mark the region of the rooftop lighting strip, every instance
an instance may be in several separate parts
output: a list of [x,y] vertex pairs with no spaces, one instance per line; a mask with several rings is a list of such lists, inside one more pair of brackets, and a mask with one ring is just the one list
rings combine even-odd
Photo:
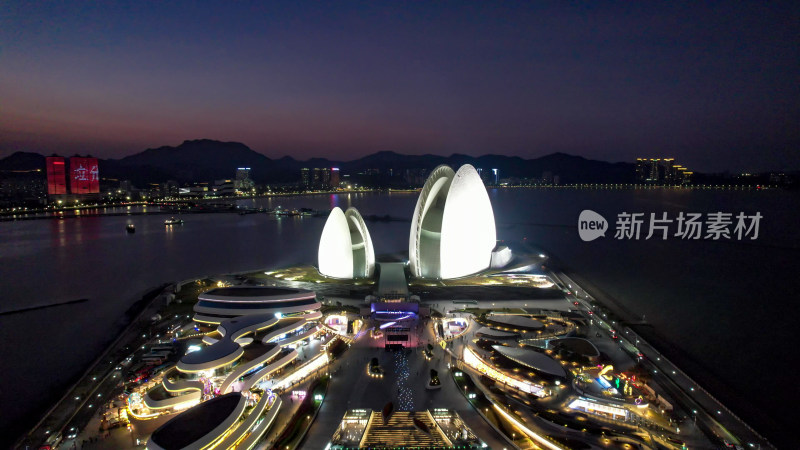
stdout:
[[[538,396],[543,389],[542,386],[512,377],[496,369],[487,363],[470,348],[466,348],[464,354],[464,363],[485,373],[496,380],[500,380],[505,382],[515,388],[524,392],[528,392]],[[510,380],[507,383],[504,379]]]
[[233,297],[229,296],[211,297],[206,297],[200,296],[197,300],[214,302],[233,303],[270,303],[292,301],[316,299],[316,293],[312,293],[304,296],[290,296],[278,298],[268,298],[274,296],[265,296],[265,299],[254,300],[260,297]]
[[510,422],[516,427],[521,430],[540,444],[545,447],[552,450],[563,450],[562,448],[554,444],[533,431],[526,427],[520,422],[497,405],[498,404],[493,403],[493,407],[500,413]]

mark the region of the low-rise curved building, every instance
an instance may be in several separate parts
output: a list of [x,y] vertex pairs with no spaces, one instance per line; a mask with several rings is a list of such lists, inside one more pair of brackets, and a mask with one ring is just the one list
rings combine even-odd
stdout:
[[456,173],[449,166],[443,165],[436,168],[428,178],[421,192],[413,215],[409,243],[409,261],[412,274],[417,277],[436,279],[458,278],[476,273],[489,267],[492,259],[492,252],[496,245],[496,231],[492,207],[486,190],[475,168],[469,164],[461,166]]
[[263,314],[274,314],[279,313],[283,315],[296,314],[302,314],[319,310],[321,305],[317,300],[315,292],[309,290],[274,287],[237,286],[213,289],[199,295],[198,301],[194,307],[194,321],[215,324],[236,317]]
[[164,424],[154,431],[147,445],[147,450],[162,450],[195,448],[199,449],[213,447],[229,430],[233,429],[245,411],[246,405],[246,398],[240,393],[236,392],[214,398],[180,414]]
[[493,345],[492,348],[507,358],[541,373],[562,378],[568,377],[566,371],[559,362],[542,352],[528,348],[513,347],[498,345]]
[[373,245],[366,225],[360,213],[354,208],[349,208],[344,212],[338,207],[334,207],[331,211],[323,229],[319,244],[318,257],[319,270],[321,274],[330,277],[343,279],[368,278],[373,275],[375,268],[375,257]]

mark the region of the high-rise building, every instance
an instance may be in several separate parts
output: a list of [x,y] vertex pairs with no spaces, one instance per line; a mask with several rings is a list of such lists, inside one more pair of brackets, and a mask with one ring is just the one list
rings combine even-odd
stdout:
[[648,181],[653,182],[659,182],[659,170],[660,158],[656,158],[654,159],[650,159],[650,164],[649,168]]
[[680,165],[676,164],[674,158],[637,158],[636,162],[635,173],[637,182],[653,184],[673,185],[684,184],[688,183],[689,178],[692,172],[688,172],[686,168]]
[[61,157],[54,156],[46,158],[47,186],[47,191],[48,195],[63,195],[67,194],[66,171],[66,167],[65,158]]
[[663,168],[661,168],[661,158],[637,158],[636,165],[636,179],[638,182],[649,183],[657,183],[664,178],[659,175],[663,173]]
[[168,196],[177,196],[179,192],[179,186],[177,182],[173,180],[169,180],[163,184],[163,193]]
[[327,168],[313,168],[313,186],[318,189],[330,187],[331,175],[331,169]]
[[70,192],[73,194],[95,194],[99,193],[99,175],[98,162],[97,158],[87,157],[73,157],[69,159],[70,169]]
[[659,179],[665,184],[670,185],[676,183],[676,173],[675,169],[674,158],[666,158],[662,159],[659,165]]
[[331,168],[330,171],[330,180],[329,187],[333,188],[334,189],[338,188],[340,185],[340,177],[339,168]]
[[250,167],[241,167],[237,168],[236,177],[234,183],[235,190],[241,193],[249,193],[253,190],[254,186],[254,182],[250,177]]
[[301,185],[306,188],[310,187],[311,185],[311,176],[309,168],[302,168],[301,171]]
[[499,169],[495,168],[492,169],[493,177],[493,181],[494,185],[499,185]]
[[649,161],[644,158],[637,158],[636,163],[636,180],[639,182],[643,182],[647,179],[649,172]]

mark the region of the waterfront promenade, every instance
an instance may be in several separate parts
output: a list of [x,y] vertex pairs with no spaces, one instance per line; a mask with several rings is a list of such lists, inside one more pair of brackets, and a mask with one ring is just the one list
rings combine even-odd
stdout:
[[[753,448],[775,448],[770,442],[754,430],[683,371],[663,355],[652,345],[630,328],[619,329],[621,325],[609,318],[607,313],[600,310],[595,306],[597,300],[564,272],[552,273],[563,289],[570,291],[570,300],[578,302],[579,309],[586,319],[592,321],[605,333],[615,330],[618,334],[620,347],[642,362],[652,375],[653,379],[669,393],[690,416],[691,421],[708,433],[716,435],[722,444],[728,443]],[[643,356],[637,357],[640,352]]]

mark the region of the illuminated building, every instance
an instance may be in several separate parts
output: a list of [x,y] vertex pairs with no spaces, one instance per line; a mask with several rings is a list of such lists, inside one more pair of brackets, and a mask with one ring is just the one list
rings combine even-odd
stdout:
[[491,262],[492,252],[496,245],[496,234],[493,210],[486,190],[476,170],[470,165],[464,165],[455,173],[449,166],[443,165],[436,168],[428,178],[421,192],[413,215],[409,243],[409,261],[412,275],[423,278],[446,279],[466,276],[488,268]]
[[[151,450],[177,448],[185,448],[191,445],[203,448],[217,442],[224,432],[235,425],[244,412],[246,404],[244,395],[237,393],[232,393],[211,400],[177,416],[157,429],[153,434],[147,447]],[[201,416],[205,419],[202,426],[188,426],[196,424],[197,416]]]
[[562,365],[557,361],[551,358],[544,353],[528,348],[523,348],[499,345],[493,345],[492,348],[505,357],[517,363],[532,369],[538,372],[563,378],[567,376],[566,372]]
[[375,255],[371,239],[364,220],[356,209],[351,207],[344,212],[336,206],[331,211],[323,229],[319,245],[318,256],[319,272],[325,276],[342,279],[367,278],[373,275],[375,267]]
[[213,191],[216,196],[232,196],[236,193],[235,182],[229,179],[223,180],[216,180],[213,187]]
[[70,171],[70,192],[73,194],[95,194],[99,193],[99,171],[97,158],[87,157],[73,157],[69,159]]
[[[329,363],[328,354],[324,351],[277,380],[273,381],[275,375],[301,357],[296,348],[304,341],[312,339],[323,330],[317,321],[321,315],[316,312],[307,315],[285,317],[280,314],[262,314],[245,316],[223,321],[212,336],[207,335],[202,338],[203,345],[186,353],[175,366],[165,373],[160,384],[148,390],[142,400],[138,394],[129,403],[129,409],[134,416],[145,419],[189,409],[175,417],[154,433],[148,448],[230,448],[239,442],[249,449],[270,426],[281,405],[277,394],[325,367]],[[188,432],[182,428],[190,424],[194,430]]]
[[234,184],[236,191],[243,192],[251,192],[254,187],[254,182],[250,177],[250,173],[251,169],[248,167],[241,167],[237,169]]
[[642,183],[672,185],[686,184],[690,182],[692,172],[687,171],[686,167],[676,164],[674,158],[637,158],[635,169],[636,181]]
[[495,368],[492,364],[488,363],[482,359],[470,347],[465,347],[463,355],[463,360],[465,364],[482,373],[496,381],[526,393],[530,393],[539,397],[545,397],[550,394],[540,385],[516,378],[508,375]]
[[317,371],[325,367],[330,361],[327,352],[323,352],[318,355],[297,369],[274,385],[272,389],[282,391],[287,390],[292,386],[300,382]]
[[301,168],[301,184],[305,187],[313,187],[318,189],[333,188],[338,188],[340,184],[340,169],[335,167],[333,168],[313,168],[313,172],[308,168]]
[[629,411],[622,407],[606,403],[601,403],[583,398],[579,398],[569,403],[569,408],[584,411],[589,413],[606,417],[616,420],[626,420],[629,415]]
[[636,180],[640,182],[645,181],[648,177],[648,159],[638,158],[637,157],[635,171],[636,176]]
[[67,194],[66,175],[66,168],[65,159],[62,157],[54,157],[46,157],[46,164],[47,180],[48,186],[47,191],[48,195],[63,195]]
[[199,295],[198,300],[194,307],[194,321],[206,323],[219,323],[225,320],[240,316],[279,313],[284,315],[316,311],[322,306],[317,300],[315,292],[299,289],[268,287],[224,287],[210,290]]
[[235,445],[239,448],[252,448],[272,424],[280,409],[282,402],[279,396],[265,392],[254,406],[247,411],[247,397],[241,393],[235,392],[212,399],[178,415],[154,431],[147,444],[147,450],[162,450],[180,448],[231,448]]
[[331,179],[331,168],[313,168],[313,186],[316,188],[325,188],[330,187]]

